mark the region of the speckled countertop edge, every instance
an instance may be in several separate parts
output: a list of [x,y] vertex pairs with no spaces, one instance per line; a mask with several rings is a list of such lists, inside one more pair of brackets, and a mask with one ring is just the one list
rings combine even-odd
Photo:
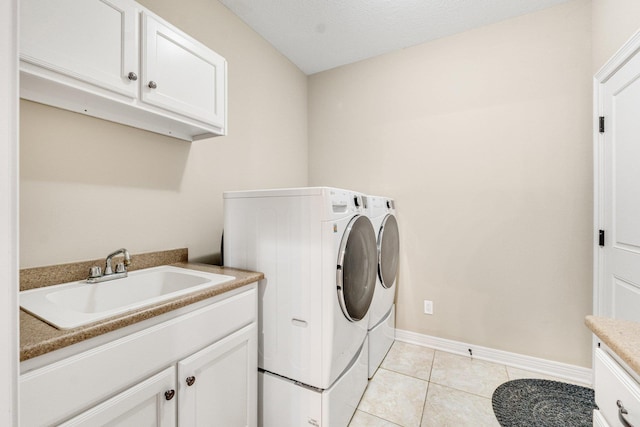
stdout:
[[213,273],[229,275],[236,277],[233,281],[221,284],[202,291],[197,291],[187,295],[139,310],[131,312],[85,326],[67,330],[59,330],[24,311],[20,309],[20,361],[27,360],[130,325],[224,293],[261,280],[265,276],[261,273],[204,264],[177,262],[170,265]]
[[[82,280],[87,278],[90,267],[95,266],[104,266],[106,259],[95,259],[84,261],[54,265],[21,269],[20,272],[20,291],[32,289],[59,284]],[[174,249],[154,252],[135,254],[131,255],[131,263],[127,269],[130,272],[140,269],[188,261],[188,248]],[[123,256],[115,256],[114,262],[121,260]]]
[[586,316],[585,323],[596,336],[613,351],[638,375],[640,375],[640,323],[631,321],[593,316]]

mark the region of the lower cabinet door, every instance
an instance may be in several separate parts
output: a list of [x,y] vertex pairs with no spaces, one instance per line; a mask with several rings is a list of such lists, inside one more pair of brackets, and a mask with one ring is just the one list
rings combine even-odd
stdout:
[[172,366],[144,381],[62,424],[63,427],[78,426],[94,427],[107,425],[127,427],[148,426],[168,427],[176,425],[177,398],[176,393],[176,367]]
[[598,348],[595,352],[594,363],[594,372],[595,400],[601,414],[611,426],[640,426],[640,384],[632,378],[624,368],[602,349]]
[[257,328],[255,322],[183,360],[178,363],[178,392],[179,396],[178,421],[179,426],[192,426],[257,427]]
[[593,427],[610,427],[606,420],[599,410],[594,410],[593,413]]

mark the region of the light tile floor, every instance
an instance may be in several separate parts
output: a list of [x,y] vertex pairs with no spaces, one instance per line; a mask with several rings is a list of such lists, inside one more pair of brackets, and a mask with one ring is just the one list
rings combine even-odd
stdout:
[[500,427],[492,411],[491,398],[495,388],[506,381],[522,378],[541,378],[562,381],[555,378],[499,364],[484,361],[396,341],[367,387],[349,427],[461,427],[465,426],[482,427]]

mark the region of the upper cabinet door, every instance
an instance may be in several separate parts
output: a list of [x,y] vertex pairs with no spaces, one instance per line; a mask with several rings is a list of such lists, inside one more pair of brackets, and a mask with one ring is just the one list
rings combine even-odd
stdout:
[[225,128],[226,90],[226,63],[225,59],[194,39],[143,11],[142,16],[142,68],[141,101],[210,124]]
[[137,11],[133,2],[121,0],[24,0],[20,2],[21,11],[20,32],[20,54],[21,60],[132,98],[137,95],[138,84],[136,80],[138,73],[138,62]]

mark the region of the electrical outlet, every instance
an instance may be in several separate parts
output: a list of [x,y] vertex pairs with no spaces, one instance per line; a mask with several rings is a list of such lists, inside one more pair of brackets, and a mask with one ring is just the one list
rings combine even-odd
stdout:
[[424,314],[432,315],[433,313],[433,302],[428,300],[424,300]]

